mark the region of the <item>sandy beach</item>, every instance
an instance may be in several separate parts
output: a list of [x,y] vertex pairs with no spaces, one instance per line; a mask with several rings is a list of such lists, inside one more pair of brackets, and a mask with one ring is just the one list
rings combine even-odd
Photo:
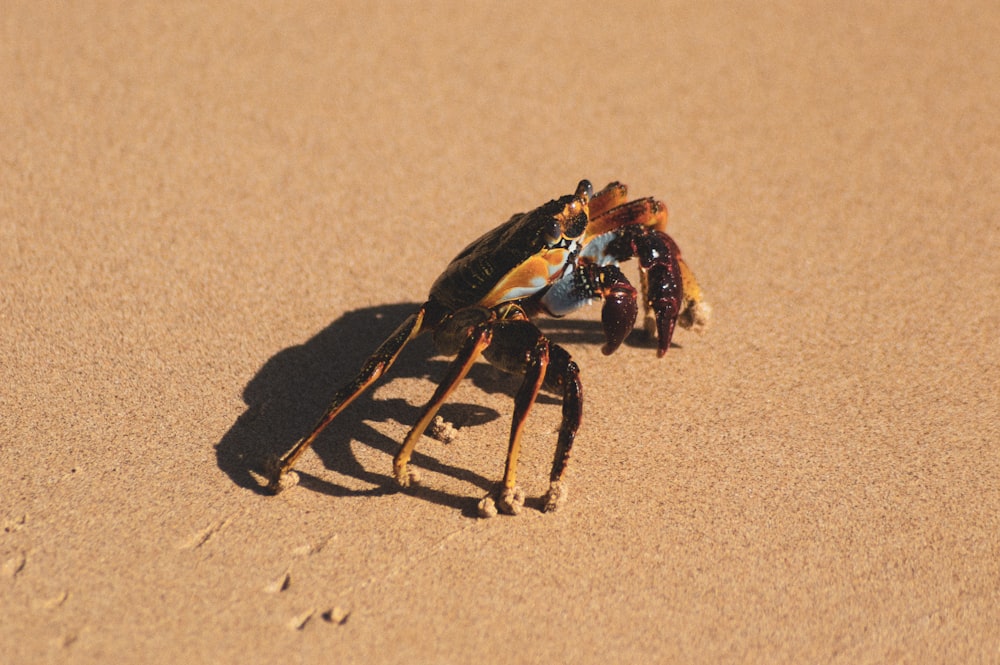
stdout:
[[[889,663],[1000,662],[1000,49],[1000,10],[995,3],[639,2],[590,8],[574,3],[324,3],[6,3],[0,19],[0,607],[0,659],[5,663]],[[423,485],[403,492],[392,476],[392,457],[450,364],[425,335],[408,345],[391,372],[343,413],[298,463],[299,485],[274,497],[262,489],[262,465],[304,435],[365,359],[425,298],[436,277],[467,243],[511,216],[571,192],[580,179],[627,182],[633,197],[655,196],[670,208],[669,230],[701,282],[714,316],[704,335],[680,329],[663,359],[639,328],[611,356],[603,356],[599,305],[538,326],[581,367],[585,410],[567,475],[568,501],[557,513],[541,512],[561,416],[560,397],[544,392],[527,421],[518,479],[528,498],[522,515],[480,519],[476,505],[501,479],[518,379],[478,361],[440,412],[458,431],[451,443],[423,437],[412,460]]]

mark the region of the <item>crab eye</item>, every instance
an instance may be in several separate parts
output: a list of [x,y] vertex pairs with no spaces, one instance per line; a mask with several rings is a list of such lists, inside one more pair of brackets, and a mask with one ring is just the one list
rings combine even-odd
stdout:
[[552,246],[556,245],[562,238],[562,227],[558,220],[551,217],[546,223],[546,226],[544,230],[544,238],[547,245]]
[[583,197],[588,201],[593,197],[593,188],[589,180],[581,180],[577,187],[575,196],[578,198]]

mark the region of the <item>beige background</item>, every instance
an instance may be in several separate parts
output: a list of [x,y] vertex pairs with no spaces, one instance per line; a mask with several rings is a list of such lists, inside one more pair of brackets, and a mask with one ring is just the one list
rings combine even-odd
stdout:
[[[5,663],[335,662],[340,663],[959,662],[1000,661],[1000,371],[1000,126],[1000,12],[995,3],[632,3],[593,8],[574,3],[349,4],[300,2],[228,4],[6,2],[0,16],[0,521],[0,645]],[[392,378],[358,401],[302,461],[302,486],[275,499],[258,493],[254,468],[306,431],[334,391],[410,310],[460,247],[511,214],[572,191],[579,178],[626,181],[636,196],[656,195],[671,208],[671,229],[714,304],[714,327],[702,337],[681,330],[663,361],[637,333],[611,358],[601,356],[597,309],[544,328],[578,359],[585,384],[585,418],[570,470],[571,502],[555,516],[538,513],[559,418],[558,401],[545,397],[530,419],[521,482],[534,501],[520,518],[475,519],[475,503],[500,475],[516,381],[478,365],[444,413],[462,427],[456,443],[423,440],[416,460],[428,487],[411,495],[394,490],[390,458],[445,366],[424,339],[409,349]]]

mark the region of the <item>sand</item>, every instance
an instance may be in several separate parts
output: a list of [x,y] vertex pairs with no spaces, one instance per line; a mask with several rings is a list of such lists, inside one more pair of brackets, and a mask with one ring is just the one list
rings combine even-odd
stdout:
[[[1000,660],[1000,115],[1000,11],[994,3],[641,3],[590,9],[578,3],[368,5],[308,2],[234,4],[9,2],[0,16],[0,612],[0,659],[5,663],[220,663],[995,662]],[[561,413],[556,397],[543,396],[527,424],[519,480],[527,499],[520,515],[478,519],[477,504],[501,477],[516,380],[478,362],[441,414],[459,433],[450,443],[424,437],[412,462],[424,486],[400,492],[391,477],[391,457],[448,364],[423,337],[407,348],[391,375],[352,405],[300,461],[298,486],[273,498],[260,490],[261,464],[306,433],[336,389],[424,298],[430,284],[465,243],[516,213],[572,191],[580,179],[627,182],[634,196],[657,196],[670,208],[670,231],[702,283],[714,320],[703,336],[680,330],[663,360],[638,330],[612,357],[602,356],[598,307],[541,327],[581,365],[586,403],[560,512],[540,512]]]

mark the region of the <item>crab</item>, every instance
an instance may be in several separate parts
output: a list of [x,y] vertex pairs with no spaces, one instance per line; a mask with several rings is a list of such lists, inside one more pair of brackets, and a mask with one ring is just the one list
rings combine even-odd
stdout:
[[673,239],[665,233],[667,208],[652,197],[629,201],[626,186],[614,181],[595,195],[590,181],[582,180],[573,193],[550,201],[529,212],[517,214],[462,249],[433,284],[426,302],[411,315],[368,358],[355,378],[339,389],[311,432],[268,466],[268,487],[274,494],[296,482],[292,468],[317,437],[350,403],[386,373],[409,340],[430,331],[437,351],[455,358],[392,461],[395,480],[404,488],[419,484],[419,473],[409,465],[415,447],[441,407],[480,356],[502,370],[524,377],[516,393],[504,474],[498,489],[480,500],[480,515],[519,514],[524,504],[524,494],[517,484],[517,465],[526,419],[542,387],[562,396],[562,417],[543,510],[552,511],[563,505],[566,495],[565,472],[582,417],[582,389],[579,368],[565,349],[545,337],[531,319],[541,315],[561,317],[585,305],[602,300],[603,354],[611,355],[636,325],[638,292],[619,268],[619,262],[638,258],[645,328],[656,340],[658,358],[667,353],[676,324],[700,331],[707,324],[710,310],[695,279]]

